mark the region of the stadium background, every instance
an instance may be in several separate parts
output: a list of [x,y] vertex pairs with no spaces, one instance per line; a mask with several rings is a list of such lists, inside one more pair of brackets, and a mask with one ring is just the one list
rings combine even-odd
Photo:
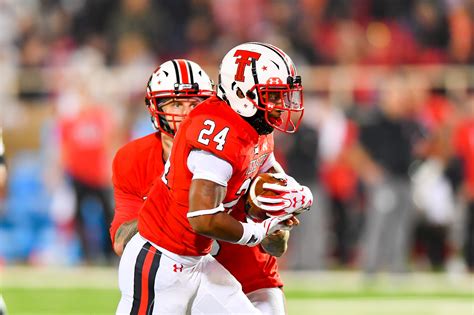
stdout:
[[[88,107],[107,115],[106,155],[111,159],[116,149],[127,141],[153,131],[143,101],[147,79],[158,64],[170,58],[188,58],[200,64],[217,81],[217,66],[227,50],[239,43],[247,41],[264,41],[280,47],[292,57],[302,75],[305,92],[304,127],[296,135],[276,137],[276,153],[290,174],[313,188],[317,202],[312,211],[302,217],[302,225],[293,233],[288,253],[280,260],[286,282],[290,314],[474,314],[473,266],[466,263],[464,251],[468,234],[474,232],[468,224],[468,206],[474,199],[472,176],[465,163],[472,163],[473,141],[462,142],[461,126],[472,123],[474,112],[474,2],[470,0],[279,0],[81,0],[2,0],[0,4],[0,113],[9,175],[0,197],[0,290],[11,314],[92,314],[113,313],[118,297],[115,275],[116,260],[109,261],[101,249],[108,240],[100,205],[91,198],[83,211],[93,255],[85,260],[75,231],[74,198],[62,155],[61,124]],[[368,144],[370,152],[378,151],[363,137],[366,126],[371,124],[385,105],[397,108],[393,124],[414,124],[421,134],[408,150],[394,151],[405,161],[410,161],[410,172],[396,178],[415,193],[415,202],[393,218],[408,237],[404,252],[394,257],[369,247],[375,236],[373,218],[381,214],[369,206],[373,191],[374,168],[390,174],[390,164],[362,162],[359,143]],[[368,252],[381,257],[382,263],[371,266]],[[389,189],[382,199],[385,203],[393,199],[390,189],[398,186],[383,186]],[[381,233],[390,245],[393,230],[387,229]],[[99,170],[107,172],[111,161],[101,161]],[[405,220],[397,220],[404,213],[410,214]],[[81,157],[81,163],[94,163]]]

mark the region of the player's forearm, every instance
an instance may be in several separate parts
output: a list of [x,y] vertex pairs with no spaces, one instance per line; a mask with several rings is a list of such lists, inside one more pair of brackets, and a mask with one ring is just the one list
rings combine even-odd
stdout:
[[122,224],[117,230],[114,241],[114,249],[115,253],[119,256],[121,256],[126,245],[130,240],[138,231],[138,223],[137,218],[133,220],[129,221]]
[[201,216],[188,219],[195,232],[208,237],[229,242],[236,242],[242,237],[243,233],[243,227],[241,223],[226,213],[222,212],[217,214]]
[[273,256],[278,257],[282,256],[286,252],[288,245],[289,231],[278,231],[269,235],[262,241],[261,245],[264,250],[269,254]]

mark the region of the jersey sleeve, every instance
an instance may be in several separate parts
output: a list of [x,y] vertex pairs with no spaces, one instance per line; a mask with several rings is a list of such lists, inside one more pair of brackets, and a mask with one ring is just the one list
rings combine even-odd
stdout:
[[198,150],[192,150],[188,157],[187,164],[188,168],[193,174],[193,179],[204,179],[212,181],[222,186],[226,186],[232,175],[233,171],[232,166],[226,161],[217,157],[211,153],[206,151]]
[[204,114],[199,116],[193,117],[186,131],[186,141],[192,148],[210,152],[214,155],[228,162],[233,165],[239,160],[242,150],[242,142],[239,137],[238,134],[237,126],[229,123],[220,117],[207,118]]
[[114,216],[109,230],[112,243],[114,245],[115,235],[119,227],[126,222],[138,218],[138,211],[141,207],[144,201],[142,197],[137,189],[137,185],[134,185],[131,177],[127,175],[127,166],[123,163],[127,161],[122,156],[121,151],[119,151],[113,161],[113,173],[112,180],[113,186],[115,207]]

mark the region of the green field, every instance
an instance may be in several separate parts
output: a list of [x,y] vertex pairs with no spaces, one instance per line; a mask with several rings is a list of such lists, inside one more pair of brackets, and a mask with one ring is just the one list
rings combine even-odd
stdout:
[[[382,275],[369,281],[356,272],[338,272],[292,273],[287,272],[282,274],[285,280],[289,314],[335,314],[402,315],[406,314],[427,315],[474,315],[474,276],[465,274],[414,274],[397,277]],[[116,270],[112,268],[36,269],[24,267],[4,268],[0,278],[0,291],[7,305],[9,315],[22,314],[113,314],[120,295],[116,287]]]

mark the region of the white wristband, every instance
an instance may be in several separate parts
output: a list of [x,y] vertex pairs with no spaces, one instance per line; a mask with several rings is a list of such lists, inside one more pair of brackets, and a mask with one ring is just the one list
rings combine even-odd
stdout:
[[256,245],[260,243],[263,239],[265,235],[264,236],[264,231],[260,230],[258,225],[250,223],[245,223],[239,222],[242,224],[243,228],[243,232],[242,237],[235,243],[237,244],[251,246],[251,247]]

